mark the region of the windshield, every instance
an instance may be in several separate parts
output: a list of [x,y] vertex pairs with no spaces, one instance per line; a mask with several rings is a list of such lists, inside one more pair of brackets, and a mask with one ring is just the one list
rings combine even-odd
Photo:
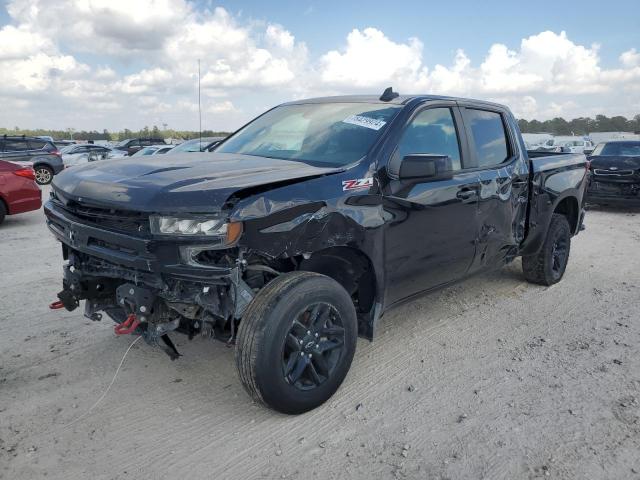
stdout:
[[187,152],[198,152],[203,150],[210,142],[210,141],[203,139],[201,143],[199,139],[193,139],[184,142],[178,145],[171,150],[172,153]]
[[640,156],[640,143],[612,142],[611,143],[599,144],[594,151],[592,155],[615,156]]
[[61,149],[60,150],[61,153],[70,153],[75,147],[75,145],[70,145],[66,146]]
[[234,153],[300,161],[324,165],[341,166],[357,161],[365,155],[382,132],[385,125],[390,122],[402,106],[359,103],[320,103],[316,104],[286,105],[278,107],[257,118],[219,146],[214,151],[224,153]]
[[130,156],[134,157],[152,155],[157,149],[157,147],[147,147],[138,151],[132,155]]
[[127,145],[127,143],[131,141],[131,139],[126,139],[119,142],[114,146],[119,147],[121,147]]

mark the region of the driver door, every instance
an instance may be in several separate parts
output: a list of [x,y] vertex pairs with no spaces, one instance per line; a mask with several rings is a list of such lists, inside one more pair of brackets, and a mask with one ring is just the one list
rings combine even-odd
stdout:
[[[478,195],[480,185],[477,171],[465,171],[465,164],[469,158],[467,142],[463,122],[455,102],[446,102],[422,108],[412,115],[404,127],[388,166],[389,183],[385,195],[385,210],[391,214],[393,219],[387,225],[385,235],[385,247],[387,286],[385,304],[389,305],[417,293],[451,282],[464,276],[472,263],[476,251]],[[396,179],[402,159],[408,154],[422,154],[445,155],[451,158],[451,170],[446,178],[438,177],[407,181]]]

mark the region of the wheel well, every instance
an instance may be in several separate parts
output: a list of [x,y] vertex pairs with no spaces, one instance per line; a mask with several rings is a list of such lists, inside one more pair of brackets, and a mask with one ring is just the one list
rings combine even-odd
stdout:
[[302,260],[297,270],[313,271],[330,277],[340,283],[351,296],[359,314],[366,314],[371,312],[375,303],[376,291],[376,284],[375,275],[372,263],[368,256],[361,251],[350,247],[333,247],[314,253],[310,258]]
[[34,170],[41,166],[47,168],[53,172],[53,168],[49,165],[43,162],[36,162],[35,164],[34,162],[33,168]]
[[567,219],[570,225],[571,231],[573,233],[575,233],[577,229],[579,216],[579,211],[578,202],[575,197],[567,197],[560,201],[553,212],[564,215]]

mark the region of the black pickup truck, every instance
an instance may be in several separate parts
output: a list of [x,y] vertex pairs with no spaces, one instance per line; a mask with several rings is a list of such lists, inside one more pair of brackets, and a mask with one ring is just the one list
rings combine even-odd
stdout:
[[240,379],[253,398],[283,413],[300,413],[319,406],[337,390],[352,363],[358,335],[372,340],[380,316],[394,305],[477,272],[502,266],[521,256],[525,279],[548,286],[562,279],[569,256],[571,237],[581,231],[588,166],[584,155],[558,155],[529,159],[512,113],[504,106],[480,101],[434,96],[400,96],[388,88],[382,96],[335,97],[296,101],[270,109],[223,141],[213,152],[99,162],[73,168],[56,177],[45,211],[48,227],[61,242],[65,261],[63,287],[52,307],[73,310],[85,299],[84,315],[98,321],[104,312],[116,322],[115,333],[142,335],[146,342],[164,349],[173,359],[180,355],[167,335],[173,331],[216,338],[235,345],[235,357]]

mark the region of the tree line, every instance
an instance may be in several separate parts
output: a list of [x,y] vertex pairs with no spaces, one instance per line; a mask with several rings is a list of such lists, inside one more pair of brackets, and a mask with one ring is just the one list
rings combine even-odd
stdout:
[[[165,128],[161,129],[156,126],[151,128],[147,127],[137,131],[128,129],[115,132],[111,132],[104,128],[102,132],[95,130],[88,131],[84,130],[67,129],[63,130],[39,129],[23,129],[16,126],[12,129],[4,128],[0,127],[0,135],[50,136],[56,140],[66,139],[81,140],[97,140],[118,141],[130,138],[171,138],[187,140],[200,137],[200,133],[196,131],[191,131],[168,129]],[[218,132],[210,130],[203,130],[201,135],[204,137],[221,136],[227,136],[230,132]]]
[[[559,117],[543,121],[519,119],[518,123],[522,133],[549,133],[555,135],[586,135],[593,132],[622,131],[640,133],[640,113],[631,119],[621,116],[608,117],[604,115],[598,115],[594,118],[586,117],[579,117],[568,121],[563,118]],[[94,130],[89,131],[70,129],[61,130],[39,129],[22,129],[16,126],[13,130],[0,127],[0,135],[15,135],[50,136],[55,139],[102,140],[117,141],[129,138],[166,138],[187,139],[198,138],[199,132],[160,128],[156,126],[150,128],[146,126],[138,131],[126,129],[112,133],[106,129],[101,132]],[[204,130],[201,136],[227,136],[230,132],[217,132],[210,130]]]
[[544,121],[519,119],[518,123],[522,133],[549,133],[555,135],[587,135],[593,132],[603,132],[620,131],[640,133],[640,113],[631,119],[621,116],[608,117],[604,115],[598,115],[594,118],[584,117],[579,117],[569,121],[559,117]]

